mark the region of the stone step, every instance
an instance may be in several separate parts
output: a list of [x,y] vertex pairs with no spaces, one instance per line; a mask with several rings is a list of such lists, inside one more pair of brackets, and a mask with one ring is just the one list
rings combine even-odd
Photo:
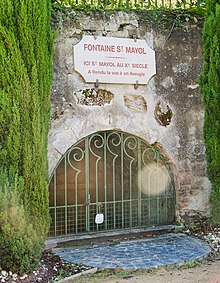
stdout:
[[63,247],[69,247],[90,244],[100,243],[110,241],[113,243],[119,240],[128,240],[146,238],[155,236],[167,233],[174,232],[177,226],[173,225],[165,225],[163,226],[154,226],[145,228],[137,229],[133,229],[103,232],[96,233],[92,233],[81,235],[75,235],[63,237],[49,238],[45,241],[45,249],[50,249]]

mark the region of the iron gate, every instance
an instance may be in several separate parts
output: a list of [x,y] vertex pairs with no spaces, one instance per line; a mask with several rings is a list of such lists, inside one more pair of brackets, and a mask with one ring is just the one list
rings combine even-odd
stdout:
[[[156,225],[173,224],[175,217],[175,189],[173,175],[166,157],[157,149],[138,137],[123,132],[115,131],[106,131],[93,134],[81,140],[71,147],[61,159],[52,176],[49,187],[51,224],[49,236],[54,236],[67,235],[92,232],[144,227]],[[98,213],[104,215],[104,222],[101,224],[95,224],[95,218]]]

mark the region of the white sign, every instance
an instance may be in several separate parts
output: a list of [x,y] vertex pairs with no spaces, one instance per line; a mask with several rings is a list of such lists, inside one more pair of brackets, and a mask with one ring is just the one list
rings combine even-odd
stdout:
[[155,51],[148,46],[145,40],[136,39],[138,40],[123,38],[101,37],[88,36],[84,36],[80,42],[74,46],[74,69],[82,75],[86,82],[95,82],[97,81],[103,83],[140,84],[147,84],[150,78],[156,73],[155,58]]
[[98,224],[102,224],[104,221],[104,214],[100,213],[96,215],[95,219],[95,223]]

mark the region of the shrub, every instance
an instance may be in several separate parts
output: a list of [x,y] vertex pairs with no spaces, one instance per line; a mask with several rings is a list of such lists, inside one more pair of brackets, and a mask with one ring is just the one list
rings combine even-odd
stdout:
[[0,7],[1,14],[0,21],[0,170],[5,167],[9,177],[4,173],[0,174],[0,267],[18,273],[27,273],[33,270],[40,260],[42,247],[48,231],[49,223],[48,184],[47,151],[47,142],[50,114],[50,93],[52,78],[53,35],[51,30],[50,21],[51,4],[49,0],[0,0]]
[[22,274],[31,272],[38,264],[41,256],[43,239],[39,234],[34,224],[32,223],[34,219],[30,217],[29,212],[25,210],[20,197],[20,191],[22,184],[22,179],[16,178],[14,182],[10,183],[5,173],[0,174],[0,197],[1,201],[0,206],[0,264],[1,268],[17,273]]
[[[17,175],[22,177],[24,185],[19,188],[20,197],[23,201],[22,205],[15,202],[16,192],[8,194],[4,190],[6,205],[10,201],[15,201],[13,210],[7,206],[7,211],[1,217],[3,227],[1,233],[12,237],[10,245],[6,245],[4,249],[8,248],[12,250],[11,244],[17,241],[20,249],[28,250],[27,244],[18,239],[11,231],[15,230],[20,237],[22,232],[21,226],[15,227],[16,222],[12,221],[12,214],[17,220],[17,225],[27,225],[24,230],[28,237],[33,232],[34,239],[34,230],[45,239],[48,233],[49,221],[48,186],[47,142],[50,117],[50,92],[52,79],[53,34],[50,27],[51,4],[50,0],[0,0],[0,7],[1,14],[0,21],[0,167],[6,169],[12,179]],[[21,222],[13,211],[17,211],[22,220]],[[29,253],[35,240],[33,242],[27,241],[30,245]],[[7,225],[6,219],[10,220]],[[28,219],[27,212],[30,215]]]
[[203,35],[203,67],[200,82],[201,90],[204,97],[205,112],[204,129],[204,136],[206,149],[207,171],[208,176],[212,184],[212,191],[210,199],[211,207],[211,214],[213,222],[220,224],[220,147],[220,24],[219,26],[220,19],[220,8],[219,1],[215,0],[207,1],[207,17],[204,24]]

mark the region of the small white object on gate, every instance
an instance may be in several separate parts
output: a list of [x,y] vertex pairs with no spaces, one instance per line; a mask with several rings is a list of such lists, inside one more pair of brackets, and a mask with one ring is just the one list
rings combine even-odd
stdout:
[[102,213],[98,213],[95,218],[95,223],[98,224],[102,224],[104,221],[104,214]]

